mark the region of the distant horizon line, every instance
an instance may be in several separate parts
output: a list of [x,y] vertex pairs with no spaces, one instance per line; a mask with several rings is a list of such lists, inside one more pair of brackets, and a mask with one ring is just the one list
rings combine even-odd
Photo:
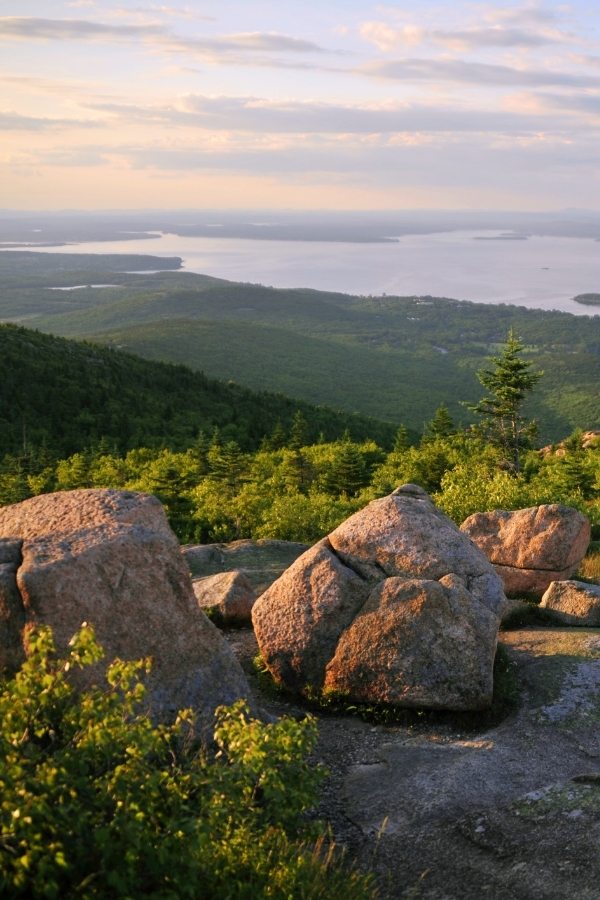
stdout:
[[66,207],[31,208],[0,208],[0,215],[25,215],[48,214],[64,215],[73,214],[154,214],[210,212],[219,214],[262,212],[269,213],[303,215],[327,214],[368,215],[447,214],[463,214],[476,215],[491,214],[536,215],[542,216],[559,214],[600,215],[600,208],[568,207],[541,209],[450,207],[409,207],[393,209],[386,208],[353,209],[341,207],[307,208],[254,206],[241,207],[186,206],[184,207],[126,207],[88,208]]

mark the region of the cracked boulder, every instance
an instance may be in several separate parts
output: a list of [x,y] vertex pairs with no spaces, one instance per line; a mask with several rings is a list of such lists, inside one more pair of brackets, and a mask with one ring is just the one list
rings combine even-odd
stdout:
[[576,509],[559,504],[549,504],[513,511],[494,510],[490,512],[473,514],[464,521],[460,528],[485,553],[503,582],[505,593],[510,597],[528,596],[541,598],[551,582],[569,579],[579,566],[588,548],[591,532],[589,520]]
[[[245,676],[224,638],[198,607],[185,561],[159,501],[150,495],[114,490],[80,490],[43,495],[0,509],[0,668],[14,670],[27,654],[27,633],[34,624],[50,624],[58,650],[63,650],[84,621],[92,625],[105,651],[105,660],[152,658],[152,671],[147,682],[146,702],[155,721],[172,721],[180,709],[190,707],[197,712],[199,734],[204,738],[211,733],[214,708],[250,694]],[[74,676],[82,688],[102,678],[102,664]]]
[[252,619],[262,658],[277,681],[299,694],[333,690],[351,701],[365,703],[382,702],[403,707],[462,710],[483,708],[491,703],[493,684],[492,673],[500,618],[506,601],[500,580],[482,552],[446,517],[419,486],[405,485],[390,495],[367,505],[304,554],[254,603]]

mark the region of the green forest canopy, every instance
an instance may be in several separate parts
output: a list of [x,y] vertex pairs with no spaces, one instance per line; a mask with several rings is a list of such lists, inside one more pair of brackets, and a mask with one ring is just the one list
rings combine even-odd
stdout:
[[[5,287],[0,300],[0,319],[22,322],[48,332],[98,341],[151,358],[184,364],[215,378],[232,379],[253,389],[280,392],[295,399],[363,413],[419,432],[441,403],[446,403],[455,421],[469,422],[469,413],[460,402],[476,403],[480,394],[476,373],[513,327],[523,340],[527,357],[546,374],[523,414],[539,420],[541,440],[559,439],[577,427],[598,428],[597,386],[600,381],[600,315],[581,316],[502,305],[479,304],[429,297],[364,297],[310,290],[278,290],[254,284],[236,283],[177,270],[139,275],[130,271],[140,258],[15,252],[0,253],[0,277]],[[54,290],[50,287],[107,284],[115,287]]]
[[182,366],[154,362],[92,344],[54,337],[14,325],[0,325],[0,454],[20,452],[24,445],[44,446],[53,455],[67,455],[102,440],[121,451],[141,446],[182,449],[190,445],[201,433],[210,434],[216,426],[224,438],[236,440],[243,449],[257,448],[263,436],[271,433],[279,422],[287,431],[299,409],[308,423],[307,439],[316,440],[321,433],[328,439],[340,437],[347,428],[358,441],[371,436],[387,445],[393,439],[394,427],[363,416],[337,412],[270,393],[257,393],[233,383],[225,384]]

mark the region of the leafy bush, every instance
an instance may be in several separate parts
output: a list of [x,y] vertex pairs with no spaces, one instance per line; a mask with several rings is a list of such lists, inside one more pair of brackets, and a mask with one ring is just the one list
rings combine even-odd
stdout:
[[69,679],[70,670],[94,664],[103,655],[91,628],[84,626],[72,641],[66,659],[57,658],[50,629],[41,628],[29,636],[30,656],[15,677],[1,685],[0,703],[0,896],[39,898],[253,898],[334,897],[361,898],[373,896],[369,878],[342,870],[331,846],[327,852],[304,814],[313,804],[322,771],[306,760],[317,738],[314,719],[265,724],[251,718],[243,701],[218,711],[215,733],[216,754],[211,757],[190,743],[191,711],[181,712],[175,724],[154,726],[143,712],[144,687],[141,681],[149,662],[114,662],[108,667],[107,686],[76,692]]

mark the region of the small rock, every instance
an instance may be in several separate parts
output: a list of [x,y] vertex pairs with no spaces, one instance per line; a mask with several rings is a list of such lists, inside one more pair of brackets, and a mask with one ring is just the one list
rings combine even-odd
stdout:
[[251,618],[251,612],[256,596],[249,580],[245,574],[238,570],[224,572],[202,578],[194,579],[192,584],[195,596],[200,608],[214,616],[215,624],[232,625],[250,624]]
[[569,581],[552,581],[544,595],[539,606],[553,611],[554,615],[567,625],[572,625],[590,627],[600,627],[600,585],[586,583],[573,580]]

